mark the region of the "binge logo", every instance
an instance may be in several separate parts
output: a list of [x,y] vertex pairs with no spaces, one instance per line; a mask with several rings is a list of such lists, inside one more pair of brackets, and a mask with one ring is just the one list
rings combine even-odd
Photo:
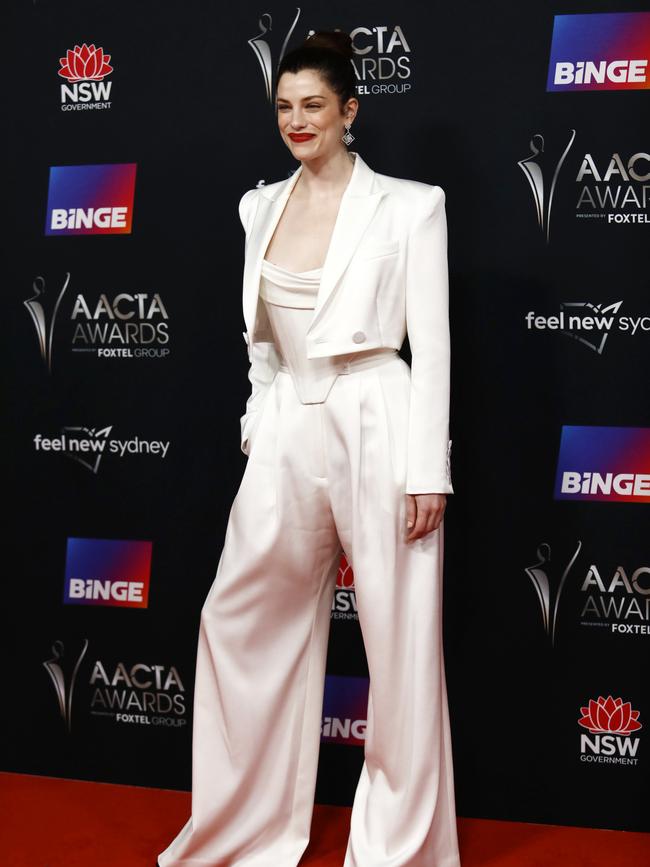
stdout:
[[369,682],[368,678],[333,676],[326,676],[321,733],[321,741],[349,745],[363,745],[365,741]]
[[546,91],[637,89],[649,88],[648,64],[650,56],[650,12],[572,14],[555,16]]
[[117,164],[65,166],[54,166],[50,168],[45,235],[131,234],[136,171],[137,163]]
[[554,499],[605,501],[650,502],[650,428],[563,426],[562,431],[555,485]]
[[67,542],[64,595],[64,604],[76,604],[147,608],[151,565],[152,542],[147,541],[90,539],[86,538],[69,538]]

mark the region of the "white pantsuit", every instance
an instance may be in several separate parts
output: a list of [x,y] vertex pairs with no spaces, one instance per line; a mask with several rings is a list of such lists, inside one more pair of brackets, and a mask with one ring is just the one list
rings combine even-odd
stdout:
[[[195,683],[191,817],[158,859],[163,867],[296,867],[307,845],[315,791],[329,623],[337,570],[342,549],[353,569],[359,617],[369,666],[370,683],[364,764],[355,795],[344,867],[459,867],[451,744],[442,644],[443,526],[415,542],[406,543],[405,492],[450,492],[448,425],[448,326],[446,322],[446,229],[440,188],[377,175],[358,156],[344,195],[319,285],[315,311],[305,323],[307,357],[331,360],[319,365],[318,383],[330,363],[333,375],[317,395],[299,385],[291,358],[285,358],[274,340],[277,325],[259,291],[263,254],[296,178],[246,193],[239,208],[248,235],[243,298],[252,390],[242,422],[242,447],[249,459],[231,510],[217,573],[202,609]],[[394,352],[407,314],[416,322],[411,338],[412,368]],[[412,271],[415,256],[430,256],[429,275]],[[392,190],[411,202],[410,223],[398,221],[405,203]],[[374,287],[383,296],[370,303],[366,295]],[[425,297],[417,314],[419,290],[435,297]],[[346,232],[357,215],[353,240]]]

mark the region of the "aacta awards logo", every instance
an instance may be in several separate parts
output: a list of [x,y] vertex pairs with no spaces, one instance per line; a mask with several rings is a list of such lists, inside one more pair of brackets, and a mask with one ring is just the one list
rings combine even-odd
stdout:
[[87,691],[74,700],[77,706],[85,699],[88,703],[88,712],[91,716],[109,718],[116,723],[179,729],[187,725],[187,710],[185,688],[178,671],[174,665],[155,664],[150,661],[127,664],[121,661],[111,662],[96,658],[86,680],[81,678],[81,668],[90,642],[84,638],[82,649],[76,655],[67,651],[63,641],[56,639],[52,645],[52,657],[43,661],[56,695],[57,704],[67,732],[71,733],[73,695],[85,686]]
[[50,374],[52,370],[52,350],[54,329],[57,315],[61,301],[69,283],[70,275],[69,271],[66,275],[56,299],[46,292],[46,285],[43,277],[37,276],[33,283],[34,295],[23,302],[31,317],[36,330],[41,356]]
[[[361,25],[350,30],[353,52],[352,64],[358,81],[357,93],[366,95],[403,94],[411,90],[411,48],[400,25],[389,26],[381,25],[365,26]],[[287,45],[296,27],[302,10],[298,7],[295,17],[277,37],[273,34],[273,16],[267,12],[263,13],[258,20],[259,32],[248,41],[260,64],[268,103],[274,105],[275,85],[274,75],[287,49]],[[316,31],[310,28],[308,35],[313,35]]]
[[258,21],[259,32],[255,36],[248,40],[248,44],[255,54],[260,65],[267,99],[270,104],[274,105],[274,96],[277,83],[274,78],[275,72],[285,54],[288,42],[295,28],[301,13],[300,7],[293,20],[288,26],[283,36],[276,37],[273,31],[273,18],[271,14],[266,12],[261,15]]
[[72,343],[72,351],[90,352],[100,358],[163,358],[169,355],[169,315],[159,293],[122,292],[111,295],[102,292],[96,301],[90,301],[81,293],[77,294],[71,314],[71,320],[75,325]]
[[57,74],[67,82],[60,87],[61,111],[103,110],[111,107],[110,95],[112,82],[103,80],[114,70],[110,63],[111,55],[105,53],[103,47],[97,47],[93,44],[88,45],[84,42],[82,46],[77,45],[67,50],[65,56],[59,58],[60,69]]
[[32,295],[23,301],[31,317],[35,329],[41,356],[48,373],[52,374],[54,333],[57,317],[63,320],[63,329],[68,328],[71,352],[87,357],[94,356],[99,359],[126,360],[139,359],[154,360],[167,358],[171,354],[170,341],[170,316],[159,292],[103,292],[98,295],[89,291],[79,292],[66,303],[68,314],[60,314],[61,305],[71,279],[68,271],[60,283],[55,283],[53,290],[49,292],[44,276],[37,276],[32,283]]
[[[604,222],[614,225],[624,224],[634,231],[631,227],[650,223],[648,208],[650,204],[650,173],[648,169],[650,154],[644,151],[599,153],[590,150],[585,152],[573,162],[573,170],[565,169],[562,174],[564,188],[567,175],[573,175],[575,185],[575,218],[589,222]],[[576,129],[570,129],[566,141],[561,137],[551,139],[550,148],[542,133],[535,133],[529,141],[530,154],[517,162],[524,174],[530,187],[538,224],[548,243],[550,239],[551,212],[561,171],[576,137]]]
[[[594,627],[599,627],[612,634],[630,636],[650,635],[650,566],[634,564],[626,567],[620,563],[614,567],[599,566],[592,553],[582,552],[582,542],[578,541],[574,549],[563,546],[565,552],[552,558],[550,545],[547,541],[538,545],[535,562],[524,570],[531,581],[538,599],[542,623],[551,645],[555,645],[558,616],[567,603],[560,603],[567,584],[571,603],[575,606],[570,616],[573,621],[577,618],[579,626],[588,628],[593,632]],[[579,554],[583,563],[576,565]]]
[[639,721],[640,711],[632,709],[630,701],[624,702],[621,697],[614,699],[610,694],[606,699],[602,696],[590,700],[587,706],[581,707],[581,717],[578,721],[579,725],[588,730],[589,734],[581,733],[580,744],[581,762],[627,765],[638,765],[637,755],[640,741],[640,737],[631,737],[632,733],[643,728]]
[[176,667],[148,662],[139,662],[129,665],[120,661],[109,664],[96,659],[88,682],[91,687],[90,711],[92,715],[112,718],[115,723],[180,729],[187,725],[185,688]]
[[55,691],[60,714],[64,722],[66,730],[70,734],[72,723],[72,702],[75,685],[79,668],[84,657],[88,646],[88,640],[85,639],[80,653],[74,658],[66,657],[65,647],[63,641],[56,639],[52,645],[53,656],[42,663],[48,673]]
[[517,162],[521,169],[529,183],[535,208],[538,224],[545,236],[547,244],[550,240],[550,229],[551,213],[554,195],[559,175],[568,153],[575,139],[576,131],[572,129],[567,143],[563,145],[559,154],[550,157],[546,151],[546,145],[544,137],[541,133],[535,133],[529,141],[530,154]]
[[582,544],[579,540],[575,550],[567,562],[562,564],[563,568],[560,577],[557,581],[549,565],[551,561],[551,546],[546,542],[541,543],[537,549],[537,561],[524,569],[531,581],[537,596],[540,607],[543,626],[552,646],[555,645],[556,627],[561,596],[570,572],[580,552]]
[[627,569],[619,563],[612,572],[606,572],[592,562],[581,586],[581,591],[585,600],[581,607],[581,625],[602,627],[613,633],[624,635],[650,635],[650,567],[645,565],[638,566],[634,569]]

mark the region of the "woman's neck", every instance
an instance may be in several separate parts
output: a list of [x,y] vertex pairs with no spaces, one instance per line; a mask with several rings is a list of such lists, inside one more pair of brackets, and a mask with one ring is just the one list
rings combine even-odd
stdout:
[[300,198],[311,199],[324,199],[334,197],[341,194],[346,187],[352,174],[355,156],[346,151],[341,151],[325,161],[310,160],[302,163],[302,171],[295,188],[293,194],[297,191]]

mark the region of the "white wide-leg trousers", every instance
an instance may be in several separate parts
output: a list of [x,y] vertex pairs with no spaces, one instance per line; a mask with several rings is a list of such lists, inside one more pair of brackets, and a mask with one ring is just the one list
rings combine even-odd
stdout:
[[296,867],[308,843],[315,791],[330,614],[341,548],[353,569],[358,610],[369,667],[370,685],[364,763],[355,795],[344,867],[459,867],[451,744],[442,644],[443,527],[414,542],[406,543],[405,490],[410,367],[398,355],[384,363],[338,375],[324,404],[301,404],[289,373],[281,368],[269,389],[253,432],[246,470],[231,509],[217,574],[201,611],[193,717],[192,816],[158,859],[163,867]]

